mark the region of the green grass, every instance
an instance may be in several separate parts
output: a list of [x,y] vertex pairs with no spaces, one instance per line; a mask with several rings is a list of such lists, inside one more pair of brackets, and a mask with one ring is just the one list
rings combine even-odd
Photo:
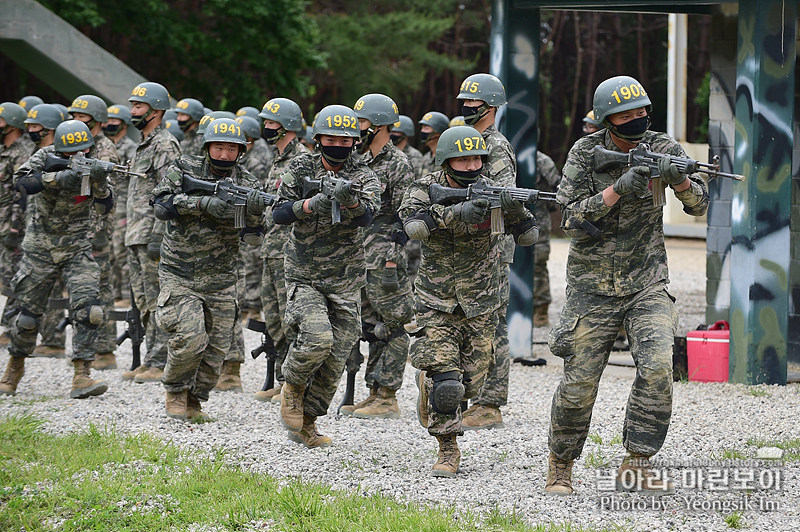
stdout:
[[[471,530],[537,532],[581,532],[592,530],[567,523],[549,523],[531,526],[515,510],[508,512],[496,508],[482,516],[450,506],[428,507],[402,502],[377,494],[363,496],[355,492],[337,491],[323,485],[295,480],[280,480],[239,469],[223,449],[210,454],[191,453],[148,434],[123,435],[108,427],[102,428],[92,425],[82,432],[59,437],[42,432],[43,421],[29,415],[0,418],[0,521],[4,530],[122,531],[249,530],[315,531],[467,531]],[[606,531],[626,530],[620,525],[611,524],[602,529]]]
[[729,528],[738,529],[745,528],[746,524],[743,518],[743,512],[734,512],[724,516],[724,520]]
[[718,460],[741,460],[749,458],[745,453],[736,449],[725,448],[716,453],[712,457],[713,459]]
[[758,448],[763,447],[777,447],[784,450],[783,460],[789,462],[795,462],[800,461],[800,438],[787,438],[779,440],[772,440],[757,438],[751,438],[746,441],[746,445]]
[[767,390],[763,388],[755,387],[750,387],[747,389],[747,393],[752,396],[757,397],[770,397],[770,395]]

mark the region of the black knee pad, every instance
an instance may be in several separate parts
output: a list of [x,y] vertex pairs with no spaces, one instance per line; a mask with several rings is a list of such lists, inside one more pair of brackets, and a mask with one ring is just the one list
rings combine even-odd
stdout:
[[455,414],[462,401],[464,395],[465,389],[460,379],[460,373],[456,370],[452,371],[431,375],[433,382],[433,389],[431,395],[431,401],[433,410],[439,413],[450,415]]
[[19,331],[29,332],[38,330],[41,315],[33,313],[21,307],[17,316],[16,326]]
[[74,310],[72,318],[74,323],[79,323],[91,329],[96,329],[105,323],[105,314],[99,300],[94,299],[87,301],[82,305]]

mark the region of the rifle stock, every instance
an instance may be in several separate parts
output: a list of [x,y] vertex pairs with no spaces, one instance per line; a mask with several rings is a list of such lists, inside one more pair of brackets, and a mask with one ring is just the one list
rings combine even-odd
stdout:
[[246,328],[262,334],[262,344],[250,352],[253,359],[257,358],[263,353],[267,355],[267,370],[265,380],[262,387],[262,391],[268,390],[274,387],[276,358],[278,358],[279,354],[274,346],[274,342],[266,328],[265,322],[257,320],[248,317]]
[[124,332],[116,338],[116,345],[121,345],[125,340],[130,339],[132,351],[132,357],[131,372],[141,365],[141,345],[144,340],[146,332],[144,323],[142,321],[141,313],[136,304],[135,299],[131,296],[131,308],[124,310],[114,309],[108,312],[109,319],[116,321],[123,321],[127,324]]

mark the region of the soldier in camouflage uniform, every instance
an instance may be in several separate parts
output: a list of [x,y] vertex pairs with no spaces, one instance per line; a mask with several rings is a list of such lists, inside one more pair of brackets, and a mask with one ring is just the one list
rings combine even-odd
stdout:
[[142,137],[131,166],[134,172],[147,174],[145,178],[134,176],[130,179],[128,194],[125,244],[129,249],[129,264],[132,294],[147,326],[146,340],[148,349],[142,365],[130,371],[123,372],[122,379],[132,379],[136,382],[160,382],[167,359],[166,335],[158,327],[155,320],[149,318],[154,315],[159,294],[158,261],[165,223],[156,219],[151,204],[154,189],[164,176],[169,165],[180,156],[180,148],[176,139],[163,128],[162,117],[169,104],[169,94],[162,85],[152,82],[144,82],[133,88],[129,101],[131,105],[132,125],[141,131]]
[[[112,236],[112,265],[111,282],[114,296],[120,306],[130,306],[130,283],[128,257],[127,249],[124,243],[127,221],[127,202],[129,182],[128,174],[117,173],[114,191],[115,200],[114,219],[114,230]],[[126,104],[115,104],[107,108],[108,120],[103,127],[104,134],[113,141],[122,164],[129,164],[134,158],[136,153],[137,145],[127,134],[131,119],[130,110]]]
[[361,128],[361,140],[358,146],[364,162],[375,172],[381,183],[381,208],[365,231],[364,247],[367,270],[366,284],[362,291],[362,328],[369,345],[369,354],[365,374],[365,381],[370,393],[366,399],[352,406],[343,406],[339,413],[350,414],[357,418],[399,418],[399,411],[396,394],[402,384],[410,340],[404,326],[413,319],[413,300],[411,284],[406,271],[407,261],[404,247],[407,240],[397,213],[406,190],[414,180],[413,170],[407,158],[390,140],[390,129],[399,119],[396,103],[384,94],[369,94],[360,98],[354,106]]
[[[36,148],[25,132],[26,111],[19,105],[12,102],[5,102],[0,105],[0,237],[2,241],[0,248],[0,281],[3,287],[9,287],[11,279],[18,267],[21,256],[20,245],[24,236],[25,224],[23,210],[19,204],[20,193],[14,189],[13,178],[14,173],[31,155]],[[6,303],[0,324],[9,329],[12,325],[12,319],[18,310],[15,300],[9,296]],[[0,345],[8,345],[10,338],[7,331],[0,335]]]
[[198,100],[193,98],[184,98],[177,103],[175,108],[177,124],[183,133],[183,138],[180,142],[181,152],[184,155],[202,155],[203,149],[203,133],[198,131],[199,123],[205,114],[203,103]]
[[[563,205],[563,226],[571,239],[567,268],[567,297],[558,324],[552,329],[548,340],[552,353],[564,359],[564,375],[553,397],[551,412],[549,470],[545,491],[549,494],[567,495],[572,493],[571,472],[573,461],[580,456],[587,435],[598,385],[620,325],[624,322],[631,341],[631,353],[636,363],[636,375],[628,401],[623,428],[623,444],[627,452],[617,476],[617,488],[649,495],[675,492],[669,480],[656,478],[647,460],[661,448],[668,430],[672,406],[672,348],[678,320],[673,297],[665,290],[669,280],[663,230],[662,207],[653,205],[649,167],[621,167],[603,172],[594,170],[593,151],[596,146],[625,153],[645,141],[653,152],[669,155],[659,160],[658,169],[663,186],[670,186],[688,214],[698,216],[706,212],[709,200],[704,181],[698,174],[682,175],[668,156],[687,156],[679,144],[667,134],[649,131],[651,102],[640,82],[628,76],[616,76],[601,83],[594,92],[594,116],[608,128],[580,138],[569,151],[558,191],[558,202]],[[601,234],[596,238],[581,230],[572,228],[575,220],[592,223]]]
[[[448,206],[430,203],[429,188],[432,184],[461,189],[481,178],[496,185],[486,171],[489,165],[483,163],[489,151],[480,133],[470,126],[457,126],[446,131],[440,136],[435,160],[442,169],[412,184],[405,196],[399,214],[405,219],[404,228],[409,237],[422,240],[422,261],[416,282],[417,323],[424,328],[425,336],[412,345],[411,362],[419,370],[416,381],[419,388],[418,413],[420,422],[439,442],[439,457],[433,468],[433,476],[453,477],[457,472],[461,456],[455,438],[462,433],[461,400],[476,397],[494,362],[493,347],[498,311],[501,306],[501,286],[500,235],[492,234],[488,220],[489,200],[479,198]],[[533,245],[538,233],[533,216],[522,204],[503,192],[501,198],[505,227],[520,245]]]
[[[539,225],[539,238],[534,248],[533,297],[533,327],[545,327],[550,325],[548,314],[549,305],[552,300],[550,291],[549,274],[547,264],[550,253],[550,235],[552,228],[550,213],[556,206],[547,202],[536,202],[532,208]],[[552,159],[541,151],[537,151],[537,172],[535,188],[542,191],[555,192],[561,179],[560,173]]]
[[[239,239],[260,240],[262,233],[261,220],[266,205],[258,181],[238,163],[246,148],[246,139],[240,125],[229,119],[214,120],[205,131],[204,156],[182,156],[169,167],[165,176],[155,188],[153,209],[157,218],[166,222],[159,267],[160,288],[156,318],[159,326],[169,334],[169,354],[162,381],[166,389],[166,414],[172,418],[204,421],[210,419],[202,411],[200,403],[208,400],[210,391],[217,382],[223,361],[230,348],[234,323],[239,320],[236,290]],[[185,174],[197,179],[213,182],[225,179],[239,185],[255,189],[247,197],[245,227],[241,230],[234,227],[234,208],[216,195],[186,194],[182,188],[182,179]]]
[[90,379],[90,365],[95,356],[99,327],[104,323],[104,314],[98,294],[99,267],[91,255],[91,237],[94,230],[92,212],[109,212],[114,204],[105,169],[94,167],[90,175],[90,196],[80,195],[82,175],[70,168],[54,172],[44,171],[47,154],[56,153],[69,158],[80,151],[90,158],[96,158],[97,154],[89,128],[82,122],[71,120],[62,123],[55,129],[55,145],[38,150],[15,174],[15,185],[27,194],[29,200],[35,203],[22,245],[23,257],[18,270],[11,282],[11,286],[18,299],[20,309],[11,332],[10,358],[5,374],[0,383],[0,393],[14,395],[24,372],[24,360],[34,349],[40,321],[57,275],[61,276],[68,290],[71,322],[73,327],[73,359],[74,373],[70,397],[79,399],[102,394],[107,390],[107,383]]
[[[366,274],[362,228],[368,226],[379,209],[381,187],[377,176],[351,152],[360,133],[358,119],[352,109],[339,105],[331,105],[322,109],[314,121],[315,136],[320,145],[320,153],[295,158],[280,179],[279,195],[288,200],[273,208],[273,220],[278,224],[292,224],[292,230],[284,251],[287,295],[285,323],[295,334],[282,367],[285,383],[282,388],[281,416],[292,440],[301,442],[308,447],[327,446],[332,440],[316,432],[316,417],[326,415],[352,347],[360,336],[360,290],[364,286]],[[331,197],[321,191],[309,198],[304,197],[303,179],[331,180],[340,179]],[[341,206],[341,221],[333,225],[331,211]]]
[[177,119],[163,121],[166,130],[175,137],[178,142],[181,143],[185,140],[185,136],[179,125]]
[[[256,392],[255,398],[262,401],[273,401],[280,398],[279,394],[284,380],[281,368],[292,339],[291,334],[284,321],[286,305],[286,287],[284,269],[284,247],[289,238],[292,226],[276,224],[270,215],[265,222],[266,232],[260,253],[263,263],[263,271],[261,283],[261,297],[264,322],[278,353],[275,368],[277,383],[273,388]],[[300,108],[294,101],[284,98],[275,98],[266,102],[259,116],[263,119],[264,128],[261,136],[276,148],[277,154],[272,165],[264,188],[266,192],[276,194],[281,183],[280,176],[289,169],[293,160],[297,157],[308,157],[310,153],[297,137],[298,133],[303,131],[303,116]]]
[[438,140],[442,132],[446,130],[449,126],[449,118],[442,113],[436,111],[432,111],[425,114],[419,122],[420,126],[420,130],[419,139],[428,151],[423,156],[423,163],[420,175],[423,176],[438,170],[433,160],[436,152]]

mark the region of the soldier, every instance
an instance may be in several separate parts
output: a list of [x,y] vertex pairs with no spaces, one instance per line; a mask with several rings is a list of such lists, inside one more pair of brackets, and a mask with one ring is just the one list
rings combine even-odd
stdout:
[[[492,180],[502,186],[516,186],[517,165],[513,148],[507,139],[497,130],[495,123],[499,106],[507,103],[504,86],[498,78],[490,74],[481,73],[468,76],[461,85],[457,98],[461,101],[461,109],[466,123],[480,132],[488,148],[486,171]],[[503,265],[500,272],[501,290],[501,305],[498,309],[497,329],[495,335],[495,363],[480,393],[463,416],[462,426],[466,430],[504,427],[500,407],[507,403],[510,364],[507,321],[506,316],[509,294],[508,274],[514,255],[514,240],[507,237],[501,240],[500,260]]]
[[44,102],[40,97],[33,95],[27,95],[19,100],[18,105],[21,106],[26,113],[30,110],[37,105],[43,104]]
[[424,176],[423,171],[424,166],[422,153],[410,144],[409,138],[415,137],[414,124],[411,118],[405,115],[399,115],[399,120],[395,124],[390,134],[392,143],[406,155],[414,170],[415,180]]
[[[23,107],[12,102],[0,103],[0,233],[3,242],[0,248],[0,281],[4,287],[9,287],[12,277],[17,270],[21,257],[20,245],[24,236],[25,225],[24,214],[19,204],[20,193],[14,189],[13,180],[14,173],[31,155],[35,149],[33,142],[25,133],[26,112]],[[15,300],[9,296],[6,302],[0,322],[7,329],[12,327],[12,318],[18,310]],[[5,330],[0,337],[0,345],[8,345],[10,341],[9,333]]]
[[705,214],[709,200],[704,181],[698,174],[682,175],[668,156],[687,156],[679,144],[665,133],[649,131],[651,102],[642,85],[632,77],[618,76],[603,81],[594,92],[594,116],[607,128],[578,139],[570,150],[558,190],[558,201],[563,207],[562,228],[574,217],[596,225],[601,235],[596,238],[578,229],[565,229],[571,239],[567,270],[567,297],[558,324],[550,331],[549,344],[552,353],[564,359],[564,375],[553,397],[549,437],[550,457],[545,493],[567,495],[573,492],[571,478],[572,463],[582,453],[599,384],[620,324],[624,322],[631,340],[631,353],[636,363],[636,375],[628,401],[623,428],[623,444],[627,452],[617,476],[617,489],[651,495],[675,492],[669,479],[655,477],[648,459],[660,449],[667,434],[672,408],[672,347],[678,320],[673,297],[665,290],[669,279],[662,223],[662,207],[653,206],[649,167],[620,167],[603,173],[593,170],[593,149],[597,146],[625,153],[645,141],[653,152],[668,154],[659,160],[658,168],[663,184],[670,186],[688,214],[698,216]]
[[[553,226],[550,217],[551,209],[556,210],[555,206],[546,202],[536,202],[532,208],[539,225],[539,238],[534,246],[533,297],[533,327],[545,327],[550,325],[548,314],[549,305],[552,300],[550,290],[549,275],[547,264],[550,253],[550,234]],[[555,192],[561,179],[561,175],[552,159],[542,151],[537,151],[537,172],[535,188],[542,191]]]
[[164,123],[165,128],[168,132],[174,136],[179,143],[184,142],[185,138],[184,132],[181,130],[177,120],[166,120]]
[[[439,457],[433,468],[433,476],[454,477],[458,469],[461,455],[455,438],[461,433],[461,401],[476,396],[493,363],[493,342],[501,300],[499,236],[492,233],[488,222],[489,201],[479,198],[448,206],[432,204],[429,195],[429,186],[435,183],[446,187],[463,188],[482,177],[493,185],[499,184],[489,176],[486,160],[489,150],[480,133],[472,127],[458,126],[443,132],[438,143],[435,161],[442,169],[412,184],[405,196],[399,214],[405,220],[404,229],[408,236],[422,241],[422,261],[416,283],[417,304],[416,309],[417,321],[426,334],[411,347],[411,363],[420,370],[417,374],[419,421],[439,442]],[[505,227],[520,245],[533,245],[538,233],[533,215],[506,192],[501,197]]]
[[[314,121],[314,134],[320,146],[319,153],[295,158],[280,179],[279,195],[287,200],[273,209],[273,220],[278,224],[293,224],[285,252],[285,268],[287,291],[286,325],[292,329],[294,336],[282,368],[285,382],[282,388],[281,416],[291,439],[309,447],[330,446],[331,439],[316,432],[315,419],[326,414],[352,347],[360,336],[360,289],[364,286],[366,275],[362,228],[368,226],[380,206],[380,183],[374,173],[351,153],[360,134],[358,119],[352,109],[339,105],[331,105],[322,109]],[[309,198],[304,198],[303,179],[332,180],[334,175],[339,179],[331,198],[321,191]],[[341,207],[341,222],[332,224],[333,200]]]
[[241,117],[246,116],[250,117],[258,121],[260,112],[256,107],[250,106],[244,106],[237,110],[236,115],[237,118]]
[[419,122],[421,126],[420,130],[419,139],[429,151],[423,155],[423,168],[420,175],[426,175],[437,170],[434,160],[434,155],[436,152],[438,139],[442,132],[446,130],[449,126],[449,118],[442,113],[436,111],[432,111],[425,114]]
[[53,144],[55,128],[66,119],[63,113],[55,106],[51,104],[40,104],[30,109],[24,122],[27,130],[28,136],[38,149],[48,146]]
[[466,123],[464,117],[460,115],[459,115],[452,118],[449,123],[449,127],[460,126],[466,125]]
[[162,118],[169,104],[169,95],[166,88],[155,82],[143,82],[133,88],[129,101],[131,105],[131,123],[143,134],[131,166],[134,172],[147,174],[144,178],[133,176],[130,181],[128,193],[125,244],[128,248],[132,295],[147,327],[146,341],[148,350],[141,366],[123,373],[121,378],[140,382],[160,382],[167,359],[166,336],[150,318],[155,313],[159,290],[158,263],[164,227],[164,223],[156,219],[151,204],[154,189],[164,176],[169,165],[181,155],[177,140],[163,127]]
[[[111,281],[115,299],[115,305],[126,307],[130,305],[130,281],[127,249],[124,244],[124,240],[127,222],[127,203],[129,180],[129,175],[118,173],[114,187],[115,206],[114,213],[115,226],[112,236],[112,273]],[[124,104],[115,104],[107,109],[108,121],[103,127],[104,132],[114,143],[121,161],[125,164],[129,164],[136,155],[137,144],[127,134],[131,121],[130,108]]]
[[[93,95],[82,95],[75,98],[68,110],[74,119],[86,123],[94,139],[94,145],[97,159],[118,164],[120,160],[114,143],[102,133],[102,124],[108,121],[107,105],[100,97]],[[99,287],[99,297],[104,309],[114,308],[114,297],[111,285],[111,240],[114,228],[114,211],[112,207],[102,215],[95,213],[93,216],[95,228],[92,238],[92,254],[100,269]],[[116,346],[116,322],[108,320],[99,330],[96,356],[91,368],[98,370],[116,369],[117,365],[114,350]],[[113,190],[117,175],[111,173],[110,184]]]
[[583,134],[586,135],[593,133],[605,127],[600,122],[595,119],[594,110],[589,110],[585,116],[582,121],[583,122],[582,129]]
[[[169,354],[162,380],[167,391],[165,407],[168,417],[206,422],[209,418],[202,410],[200,403],[208,400],[210,391],[217,382],[224,357],[230,348],[234,323],[238,321],[236,291],[239,239],[260,240],[262,232],[260,223],[265,207],[259,184],[238,162],[246,149],[246,139],[240,125],[229,119],[217,119],[205,130],[204,156],[184,155],[172,164],[154,191],[153,209],[158,219],[166,221],[159,272],[161,290],[156,317],[159,327],[169,334]],[[246,227],[241,230],[234,228],[234,208],[215,195],[188,195],[181,189],[183,174],[207,181],[229,180],[238,185],[255,189],[247,196],[246,213]]]
[[183,138],[180,142],[181,152],[185,155],[201,155],[203,150],[203,135],[198,130],[199,122],[205,114],[203,105],[199,100],[192,98],[184,98],[177,103],[175,108],[177,124],[183,133]]
[[24,191],[35,204],[22,245],[23,259],[10,285],[18,298],[20,311],[12,328],[9,363],[0,385],[0,393],[14,395],[24,372],[24,359],[33,351],[41,317],[57,276],[61,275],[68,290],[71,322],[73,327],[73,348],[72,359],[74,370],[70,397],[80,399],[104,393],[107,389],[106,382],[90,379],[90,365],[95,356],[98,330],[104,321],[104,314],[98,294],[99,267],[91,255],[91,239],[94,228],[91,212],[109,212],[114,204],[105,171],[95,166],[90,173],[90,196],[80,196],[82,175],[70,168],[55,172],[44,171],[47,154],[55,153],[67,158],[81,152],[91,159],[97,155],[93,137],[85,123],[72,119],[56,127],[54,145],[40,150],[18,169],[15,175],[16,186]]
[[367,94],[359,99],[354,106],[361,128],[361,141],[359,147],[363,161],[375,172],[381,183],[381,208],[365,231],[364,247],[367,271],[366,284],[362,291],[362,328],[369,345],[369,355],[365,372],[365,381],[370,393],[366,399],[352,406],[341,407],[341,413],[359,418],[400,418],[396,394],[401,386],[408,354],[410,339],[404,327],[413,317],[413,299],[410,281],[406,272],[407,260],[404,247],[407,240],[397,213],[406,190],[414,180],[413,170],[407,158],[390,140],[391,128],[399,119],[396,103],[384,94]]
[[[286,287],[284,269],[284,247],[289,238],[291,226],[276,224],[270,215],[265,222],[266,232],[259,254],[263,261],[263,270],[261,284],[261,298],[264,321],[278,353],[278,358],[275,362],[275,371],[278,383],[272,388],[256,392],[255,398],[262,401],[272,401],[279,396],[283,380],[281,367],[288,351],[291,334],[284,321],[286,305]],[[298,133],[304,132],[302,109],[293,101],[285,98],[275,98],[266,102],[259,116],[263,119],[264,128],[261,136],[276,148],[277,155],[273,161],[264,189],[270,193],[277,193],[280,182],[280,176],[289,169],[294,158],[310,156],[310,152],[298,139]]]

